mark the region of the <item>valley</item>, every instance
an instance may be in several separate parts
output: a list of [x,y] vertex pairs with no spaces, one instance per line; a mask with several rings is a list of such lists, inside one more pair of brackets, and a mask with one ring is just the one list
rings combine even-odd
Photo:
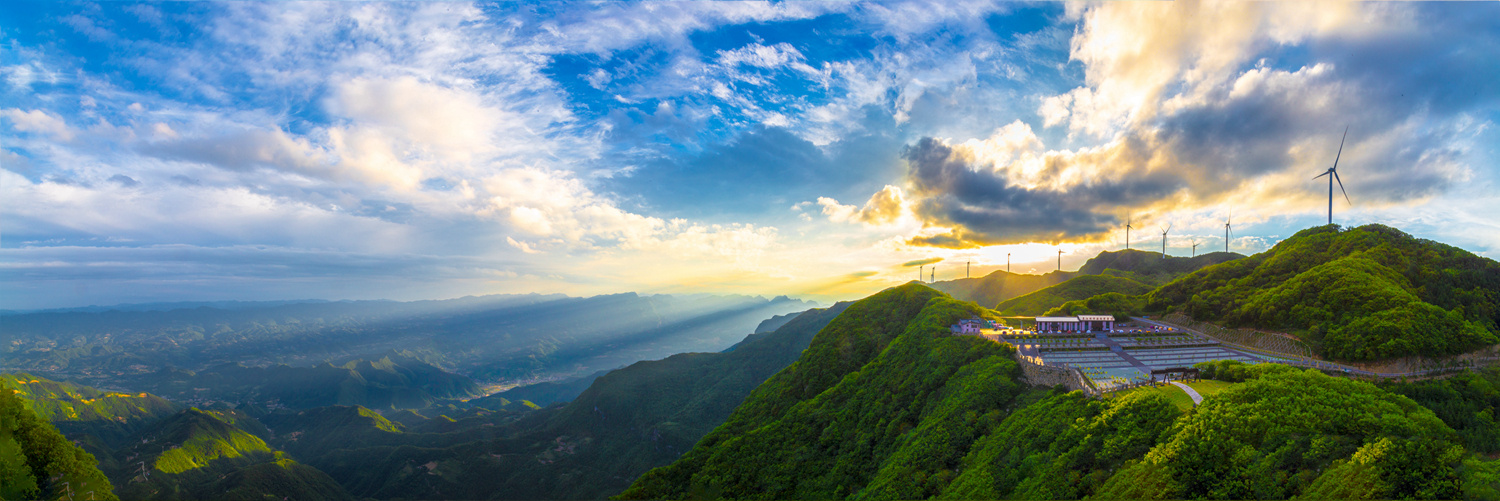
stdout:
[[[1191,300],[1175,306],[1169,295],[1245,297],[1220,309],[1237,312],[1261,300],[1243,278],[1275,265],[1278,287],[1314,278],[1357,257],[1372,274],[1404,253],[1445,250],[1378,227],[1306,231],[1257,256],[1201,256],[1194,261],[1133,251],[1101,254],[1078,271],[1041,278],[995,273],[977,280],[902,284],[861,300],[820,308],[787,298],[608,296],[592,298],[494,297],[413,304],[309,303],[177,310],[38,312],[3,316],[17,334],[6,360],[22,368],[0,378],[26,409],[77,445],[122,499],[210,499],[222,496],[312,499],[556,499],[734,497],[972,498],[1402,496],[1495,492],[1500,470],[1486,455],[1500,450],[1500,427],[1483,414],[1499,403],[1500,369],[1461,363],[1427,371],[1446,378],[1409,383],[1339,361],[1349,351],[1326,344],[1327,332],[1350,327],[1286,324],[1248,316],[1236,329],[1282,330],[1309,352],[1293,355],[1244,346],[1198,329],[1223,320]],[[1474,332],[1463,348],[1493,346],[1494,301],[1462,292],[1500,275],[1494,261],[1456,258],[1447,293],[1419,269],[1385,277],[1411,296],[1453,306],[1447,315]],[[1073,315],[1109,320],[1109,332],[1035,333],[1034,316]],[[1336,299],[1368,313],[1332,320],[1357,325],[1381,314],[1349,300],[1343,288],[1302,289],[1308,305]],[[1204,378],[1172,386],[1149,384],[1154,369],[1196,367]],[[1073,372],[1062,386],[1031,379],[1028,364]],[[1425,330],[1380,334],[1415,347],[1432,345]],[[1234,436],[1234,456],[1204,446],[1204,436]],[[579,311],[611,311],[618,323],[580,322]],[[953,332],[967,318],[993,325],[967,336]],[[1343,423],[1299,421],[1296,415],[1347,414]],[[1421,480],[1401,480],[1411,471],[1395,465],[1421,465]],[[1287,400],[1289,387],[1309,397]]]

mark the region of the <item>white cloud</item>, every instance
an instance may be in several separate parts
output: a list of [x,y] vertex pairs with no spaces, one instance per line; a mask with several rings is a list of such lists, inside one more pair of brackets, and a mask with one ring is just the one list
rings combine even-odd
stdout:
[[44,110],[36,110],[24,111],[13,108],[8,108],[0,111],[0,115],[11,120],[12,128],[18,131],[50,135],[58,141],[71,141],[75,135],[74,131],[70,129],[62,117]]

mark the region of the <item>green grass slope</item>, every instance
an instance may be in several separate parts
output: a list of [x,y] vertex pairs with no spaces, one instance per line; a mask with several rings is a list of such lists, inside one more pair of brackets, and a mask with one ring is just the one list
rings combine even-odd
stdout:
[[140,468],[124,468],[113,474],[123,497],[135,499],[260,499],[273,498],[318,499],[348,499],[347,493],[330,477],[314,468],[293,461],[269,446],[260,438],[231,424],[233,420],[246,419],[246,416],[222,416],[218,412],[189,408],[140,432],[138,443],[115,453],[129,458],[125,463],[145,467],[145,476]]
[[74,499],[90,498],[104,500],[118,499],[108,478],[99,470],[94,456],[71,443],[54,427],[31,410],[29,402],[9,387],[10,382],[0,384],[0,499],[57,499],[67,496]]
[[82,385],[54,381],[24,373],[0,374],[0,384],[16,390],[29,409],[41,418],[50,422],[65,435],[80,442],[89,450],[97,455],[120,446],[141,428],[178,412],[182,406],[148,393],[124,393],[105,391]]
[[1263,253],[1206,268],[1163,286],[1145,297],[1147,310],[1183,312],[1198,320],[1292,332],[1304,337],[1324,357],[1338,360],[1361,361],[1413,355],[1438,356],[1455,354],[1500,342],[1496,334],[1500,311],[1500,264],[1449,245],[1416,238],[1384,225],[1369,225],[1341,231],[1337,226],[1323,226],[1302,231]]
[[800,359],[756,388],[726,421],[674,464],[647,472],[620,496],[627,499],[687,498],[691,497],[840,498],[852,495],[908,499],[932,496],[947,477],[933,474],[955,468],[973,441],[1002,416],[1022,390],[1011,347],[977,338],[949,336],[947,328],[957,320],[983,313],[975,304],[954,300],[923,285],[913,283],[887,290],[856,303],[818,333]]
[[1082,275],[1050,287],[1000,303],[995,309],[1005,316],[1038,316],[1071,301],[1083,300],[1107,293],[1115,293],[1127,295],[1139,295],[1152,291],[1153,287],[1132,279],[1110,275]]

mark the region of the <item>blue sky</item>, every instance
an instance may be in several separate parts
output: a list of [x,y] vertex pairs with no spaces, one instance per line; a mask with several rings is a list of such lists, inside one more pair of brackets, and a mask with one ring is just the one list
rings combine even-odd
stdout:
[[376,298],[413,299],[510,292],[700,292],[791,295],[826,301],[858,297],[914,277],[908,262],[937,258],[939,279],[1003,268],[1010,253],[1017,271],[1050,272],[1060,248],[1065,269],[1122,244],[1124,219],[1137,222],[1131,240],[1158,250],[1161,226],[1172,226],[1166,246],[1174,256],[1224,247],[1223,220],[1235,220],[1234,252],[1253,253],[1326,218],[1326,183],[1311,178],[1330,166],[1346,125],[1350,133],[1338,165],[1352,203],[1336,202],[1336,223],[1383,223],[1493,257],[1500,249],[1496,119],[1500,108],[1500,3],[980,2],[619,2],[583,3],[128,2],[72,3],[21,0],[0,7],[0,309],[203,299]]

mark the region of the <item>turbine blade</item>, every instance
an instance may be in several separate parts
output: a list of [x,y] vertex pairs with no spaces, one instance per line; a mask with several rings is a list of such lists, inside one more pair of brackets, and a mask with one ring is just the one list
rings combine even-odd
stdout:
[[1316,176],[1311,179],[1315,179],[1323,177],[1328,175],[1334,171],[1330,169],[1321,174]]
[[1352,202],[1347,195],[1347,193],[1344,188],[1341,181],[1335,171],[1334,178],[1337,182],[1339,186],[1341,191],[1344,195],[1347,203],[1352,206]]
[[1338,161],[1341,156],[1341,151],[1344,144],[1344,140],[1347,138],[1347,134],[1348,126],[1346,126],[1346,130],[1343,135],[1343,138],[1341,138],[1341,142],[1335,162],[1329,172],[1335,172]]

